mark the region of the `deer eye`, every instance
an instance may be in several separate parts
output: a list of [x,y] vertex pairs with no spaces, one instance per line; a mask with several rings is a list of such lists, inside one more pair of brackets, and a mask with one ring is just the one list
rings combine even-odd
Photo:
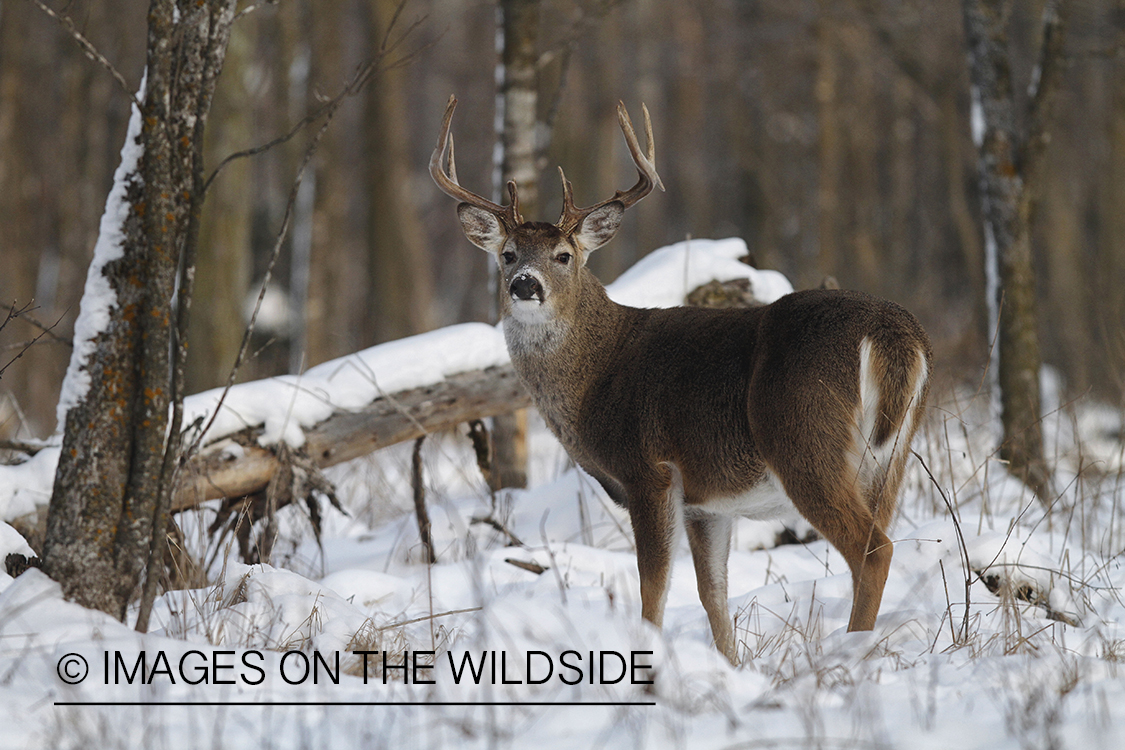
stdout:
[[509,251],[504,251],[501,256],[505,264],[513,264],[516,260],[516,254]]
[[567,253],[562,253],[556,256],[555,255],[555,260],[561,264],[565,265],[568,264],[571,259],[571,254]]

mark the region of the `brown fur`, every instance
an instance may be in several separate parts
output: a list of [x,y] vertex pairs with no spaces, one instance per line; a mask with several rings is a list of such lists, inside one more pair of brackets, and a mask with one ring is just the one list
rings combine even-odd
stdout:
[[[660,625],[673,547],[676,513],[671,505],[672,465],[681,474],[688,529],[700,590],[718,647],[734,660],[734,645],[726,608],[726,560],[731,526],[720,514],[692,510],[713,498],[738,495],[762,481],[767,469],[775,474],[795,506],[844,556],[852,570],[854,594],[849,630],[872,629],[890,564],[891,546],[885,531],[893,515],[909,444],[920,418],[926,388],[908,415],[908,401],[922,365],[930,369],[930,348],[925,333],[911,315],[897,305],[853,292],[813,291],[790,295],[769,306],[748,310],[641,310],[615,305],[585,268],[572,273],[547,266],[552,292],[567,330],[549,348],[540,346],[510,314],[511,300],[506,301],[506,331],[514,363],[549,425],[578,463],[629,509],[637,545],[644,617]],[[859,347],[865,336],[872,341],[872,369],[882,394],[872,441],[876,447],[896,438],[902,443],[887,466],[875,468],[869,487],[856,482],[852,460],[859,394]],[[713,544],[723,545],[719,568],[709,562]],[[536,252],[520,248],[522,261]]]
[[[449,108],[431,165],[439,186],[463,201],[457,209],[468,239],[495,256],[504,276],[503,313],[505,334],[512,361],[547,424],[575,460],[630,514],[637,549],[643,617],[660,626],[679,516],[682,511],[704,607],[718,648],[734,662],[737,653],[727,605],[727,565],[734,514],[760,515],[781,507],[778,493],[765,492],[778,484],[792,505],[845,556],[853,577],[853,598],[849,630],[870,630],[874,625],[893,552],[886,531],[893,514],[911,440],[921,420],[932,364],[929,340],[916,319],[899,305],[854,292],[819,289],[791,294],[770,305],[751,309],[639,309],[614,304],[585,265],[587,255],[613,237],[626,205],[613,199],[581,211],[569,210],[558,225],[526,222],[509,227],[501,208],[467,192],[439,170],[450,116]],[[639,146],[629,144],[644,181],[656,182],[650,162],[638,158]]]

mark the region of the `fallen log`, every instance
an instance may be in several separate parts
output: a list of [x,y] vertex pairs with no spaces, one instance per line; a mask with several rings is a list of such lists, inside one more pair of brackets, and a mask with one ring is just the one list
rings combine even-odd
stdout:
[[[530,406],[530,399],[510,364],[452,375],[436,383],[381,396],[362,409],[338,412],[305,431],[306,443],[300,448],[318,468],[324,468],[366,455],[376,450],[471,421]],[[256,443],[261,427],[247,429],[209,445],[185,467],[172,504],[172,511],[185,510],[207,500],[240,497],[265,490],[271,478],[280,468],[279,460],[273,451]]]

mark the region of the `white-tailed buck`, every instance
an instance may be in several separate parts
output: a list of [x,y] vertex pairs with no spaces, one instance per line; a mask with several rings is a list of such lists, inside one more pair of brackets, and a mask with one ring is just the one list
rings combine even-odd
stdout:
[[[651,122],[644,111],[648,150],[643,153],[623,104],[617,114],[640,178],[631,189],[585,209],[574,206],[571,184],[563,177],[563,214],[556,224],[523,221],[515,184],[508,182],[509,205],[501,206],[462,188],[457,181],[450,124],[457,101],[451,96],[429,167],[441,190],[460,201],[457,210],[466,238],[495,257],[503,274],[502,310],[504,331],[512,361],[546,423],[574,459],[630,514],[638,557],[643,617],[660,627],[679,520],[686,525],[701,597],[717,647],[734,662],[736,647],[727,604],[727,567],[734,516],[769,519],[796,509],[841,552],[851,569],[854,596],[848,630],[871,630],[875,623],[893,551],[885,531],[893,515],[911,440],[921,420],[932,370],[929,339],[917,320],[899,305],[855,292],[818,290],[793,293],[767,306],[751,309],[638,309],[615,304],[586,266],[587,256],[613,238],[625,211],[661,183],[655,168]],[[442,169],[448,147],[448,172]]]

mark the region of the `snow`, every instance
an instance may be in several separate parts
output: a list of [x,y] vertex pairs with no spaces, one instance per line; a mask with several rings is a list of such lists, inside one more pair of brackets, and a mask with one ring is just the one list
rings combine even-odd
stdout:
[[723,240],[688,240],[663,248],[644,257],[606,288],[609,296],[618,303],[635,307],[670,307],[683,304],[684,298],[694,289],[713,280],[724,281],[749,277],[754,298],[764,303],[772,302],[794,290],[788,280],[778,271],[754,269],[737,260],[749,254],[743,239],[732,238]]
[[9,465],[0,465],[0,521],[13,519],[35,511],[36,507],[45,505],[49,502],[60,451],[58,446],[44,448],[24,463]]
[[971,135],[974,145],[979,149],[982,145],[987,126],[980,91],[977,86],[971,85],[971,90],[970,115]]
[[[141,131],[141,112],[134,102],[121,156],[100,222],[98,238],[88,273],[78,316],[75,322],[74,345],[70,362],[62,386],[57,409],[57,420],[61,430],[69,410],[85,397],[91,381],[86,365],[95,348],[95,340],[109,325],[111,311],[116,306],[116,294],[102,272],[107,264],[123,256],[125,236],[124,226],[129,209],[126,193],[128,182],[141,179],[137,169],[143,152],[139,139]],[[143,99],[146,80],[143,76],[138,92],[138,99]]]
[[[349,516],[326,508],[319,546],[301,506],[283,508],[273,566],[244,565],[227,542],[206,535],[214,507],[179,516],[189,551],[212,560],[207,585],[161,596],[148,634],[63,600],[58,585],[35,569],[0,584],[0,747],[39,748],[89,747],[487,747],[491,748],[660,747],[1119,748],[1125,739],[1124,626],[1121,413],[1084,401],[1048,415],[1043,424],[1060,494],[1050,513],[994,459],[987,403],[956,392],[939,397],[916,441],[895,527],[893,562],[876,629],[870,633],[846,633],[852,590],[846,564],[825,541],[773,547],[776,524],[739,521],[730,561],[730,601],[743,663],[734,668],[714,650],[683,534],[678,545],[662,632],[641,620],[636,564],[628,518],[590,478],[572,467],[540,421],[531,424],[531,489],[488,495],[463,432],[431,436],[422,447],[437,565],[422,564],[410,487],[410,446],[398,446],[328,470]],[[241,386],[230,394],[216,431],[260,423],[275,437],[299,441],[301,428],[325,409],[361,405],[377,394],[505,359],[498,330],[471,324],[380,347],[290,377]],[[632,270],[610,287],[614,298],[660,305],[739,256],[741,242],[680,243]],[[20,481],[17,503],[30,502],[32,479],[52,461],[0,475],[0,488]],[[17,532],[0,522],[0,556],[29,551]],[[788,288],[771,274],[750,274],[756,292]],[[491,515],[524,543],[516,547],[478,518]],[[995,595],[974,570],[1005,583]],[[90,671],[84,682],[67,684],[82,662]],[[205,412],[213,393],[195,397],[195,413]],[[542,565],[539,575],[509,561]]]
[[[329,514],[320,551],[296,507],[283,512],[280,567],[243,565],[233,554],[217,561],[210,587],[167,593],[157,603],[152,631],[141,635],[110,618],[63,601],[56,585],[36,570],[0,582],[0,745],[16,747],[391,747],[710,747],[751,746],[934,748],[1119,747],[1125,734],[1125,685],[1118,666],[1125,653],[1121,530],[1107,539],[1081,531],[1077,513],[1099,517],[1089,528],[1105,527],[1119,498],[1088,485],[1082,510],[1067,493],[1051,515],[986,457],[987,409],[982,405],[935,417],[915,446],[947,495],[956,494],[956,516],[950,516],[920,466],[911,467],[895,532],[895,554],[879,620],[873,633],[846,633],[851,581],[842,558],[823,541],[760,550],[763,524],[740,521],[731,558],[730,597],[744,662],[733,668],[713,649],[684,539],[679,541],[663,633],[641,621],[635,560],[626,516],[582,473],[558,466],[558,447],[534,424],[535,487],[499,501],[495,513],[527,546],[507,547],[495,531],[471,519],[493,511],[463,436],[434,436],[426,445],[427,484],[439,564],[420,564],[405,472],[410,451],[392,449],[332,471],[352,517]],[[993,594],[975,577],[966,603],[960,532],[972,568],[1009,574],[1013,589],[1030,584],[1078,625],[1051,620],[1044,606]],[[57,674],[75,667],[71,653],[85,658],[90,676],[70,687]],[[0,525],[0,553],[27,550],[14,532]],[[143,652],[151,684],[127,677]],[[391,512],[377,524],[362,520],[372,505]],[[383,490],[372,475],[400,477],[395,491]],[[549,569],[540,576],[507,561],[534,562]],[[60,706],[75,701],[146,704]],[[366,682],[359,650],[368,652]]]

